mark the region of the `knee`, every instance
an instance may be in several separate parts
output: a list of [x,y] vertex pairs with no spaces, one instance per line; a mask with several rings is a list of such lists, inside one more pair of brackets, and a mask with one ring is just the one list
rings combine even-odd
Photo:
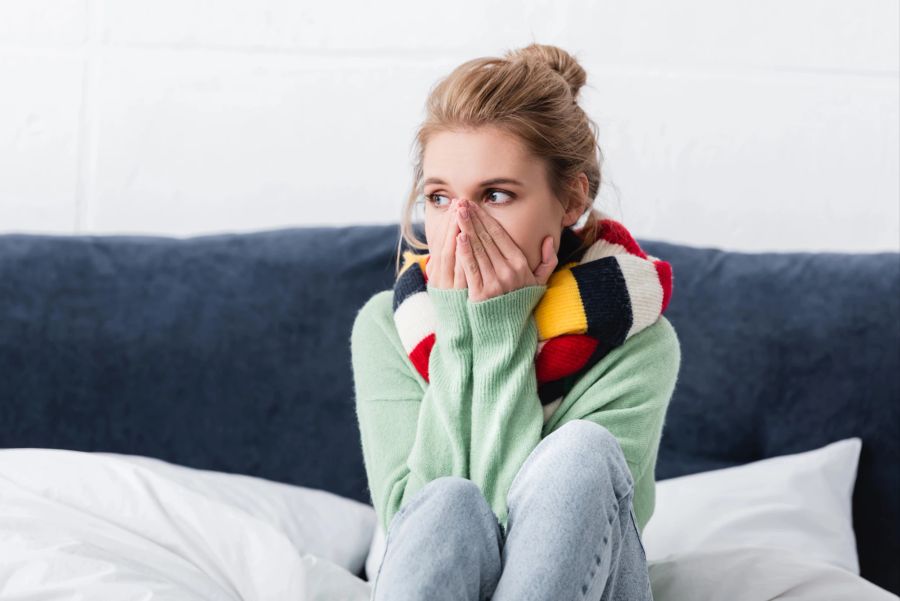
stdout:
[[479,488],[472,480],[459,476],[443,476],[430,481],[423,488],[423,490],[427,489],[432,496],[453,505],[468,505],[477,502],[483,496]]
[[429,505],[434,518],[456,524],[470,522],[477,518],[484,520],[493,515],[492,511],[480,488],[471,480],[458,476],[444,476],[430,481],[419,491],[423,498],[423,502]]
[[445,598],[448,590],[470,590],[472,574],[478,574],[500,572],[500,548],[499,527],[493,512],[478,486],[470,480],[457,476],[445,476],[429,481],[407,502],[391,525],[385,544],[385,552],[372,598],[434,599]]
[[554,455],[553,463],[558,466],[568,462],[573,470],[580,472],[579,478],[570,480],[592,488],[599,486],[608,488],[611,483],[621,496],[627,495],[634,486],[633,478],[618,439],[605,427],[595,422],[584,419],[576,419],[568,422],[545,438],[550,453]]
[[581,446],[589,446],[594,450],[609,454],[622,454],[621,447],[617,439],[605,426],[586,419],[575,419],[566,423],[549,436],[554,436],[561,433],[561,442]]

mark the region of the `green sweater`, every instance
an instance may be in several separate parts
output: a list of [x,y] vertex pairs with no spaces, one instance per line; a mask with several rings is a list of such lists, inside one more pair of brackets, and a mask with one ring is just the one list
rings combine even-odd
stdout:
[[478,485],[505,531],[507,519],[506,495],[517,471],[541,439],[572,419],[586,419],[605,426],[619,441],[635,482],[633,506],[641,534],[653,512],[655,501],[654,469],[667,407],[675,386],[680,364],[680,345],[674,328],[664,316],[610,351],[576,382],[546,424],[538,395],[534,360],[538,341],[536,324],[532,312],[548,286],[531,285],[479,302],[468,301],[468,289],[440,289],[427,286],[434,307],[436,339],[429,358],[429,384],[419,375],[401,344],[394,322],[392,289],[375,293],[357,313],[352,329],[351,348],[356,410],[369,489],[379,524],[386,533],[396,512],[430,481],[449,474],[466,478]]

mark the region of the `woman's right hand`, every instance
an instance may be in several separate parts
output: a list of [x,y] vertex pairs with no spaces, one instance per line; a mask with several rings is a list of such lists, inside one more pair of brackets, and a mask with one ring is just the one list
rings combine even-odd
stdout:
[[457,212],[458,204],[458,199],[454,198],[442,223],[434,244],[430,245],[430,255],[426,268],[428,283],[435,288],[444,289],[464,289],[468,287],[462,264],[456,261],[456,250],[457,236],[461,231]]

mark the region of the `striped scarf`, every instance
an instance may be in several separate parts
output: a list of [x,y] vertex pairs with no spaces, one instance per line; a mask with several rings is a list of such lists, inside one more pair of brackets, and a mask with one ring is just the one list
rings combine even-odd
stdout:
[[[547,282],[547,288],[534,310],[538,341],[535,362],[539,397],[546,422],[578,379],[610,351],[656,321],[669,304],[673,280],[671,265],[645,253],[623,225],[601,213],[602,217],[595,222],[598,229],[596,241],[586,249],[578,249],[583,234],[567,227],[562,230],[557,266]],[[402,344],[416,370],[427,382],[430,351],[435,342],[434,313],[426,288],[428,254],[415,254],[409,250],[403,252],[403,264],[394,286],[393,307],[394,320]]]

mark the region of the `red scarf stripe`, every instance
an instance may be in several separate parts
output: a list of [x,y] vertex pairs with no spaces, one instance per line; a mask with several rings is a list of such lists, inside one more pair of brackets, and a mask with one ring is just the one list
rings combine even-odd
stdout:
[[583,368],[598,345],[597,339],[588,335],[578,334],[568,334],[554,337],[546,341],[536,359],[536,376],[539,384],[559,379]]
[[631,235],[629,231],[620,222],[610,219],[602,219],[597,222],[600,229],[600,238],[612,244],[617,244],[622,246],[629,253],[645,259],[647,258],[646,253],[642,250],[637,242]]
[[429,356],[436,339],[436,334],[432,333],[427,336],[417,345],[409,355],[411,361],[416,369],[428,383],[430,382],[429,375]]
[[671,264],[668,262],[660,260],[653,260],[653,263],[656,268],[663,291],[663,296],[660,313],[664,312],[668,305],[672,294],[672,285],[673,277]]

